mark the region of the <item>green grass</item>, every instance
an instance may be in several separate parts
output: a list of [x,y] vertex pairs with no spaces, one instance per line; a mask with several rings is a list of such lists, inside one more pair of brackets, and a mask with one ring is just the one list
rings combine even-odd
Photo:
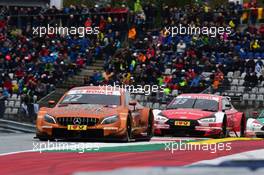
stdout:
[[152,144],[138,145],[134,145],[109,147],[96,148],[86,149],[81,149],[83,148],[78,149],[74,149],[56,150],[45,150],[42,152],[141,152],[152,151],[165,150],[165,144],[161,143],[157,144]]

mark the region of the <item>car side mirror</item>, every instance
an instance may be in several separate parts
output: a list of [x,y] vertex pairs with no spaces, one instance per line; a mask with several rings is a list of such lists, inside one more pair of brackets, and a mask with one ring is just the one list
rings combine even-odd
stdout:
[[225,109],[230,109],[231,107],[231,105],[230,104],[226,104],[225,107]]
[[54,107],[56,102],[54,100],[50,100],[49,102],[48,100],[48,104],[50,108]]
[[224,112],[225,111],[231,109],[231,104],[225,104],[222,111]]
[[137,101],[133,100],[129,102],[129,105],[134,107],[134,111],[137,104]]

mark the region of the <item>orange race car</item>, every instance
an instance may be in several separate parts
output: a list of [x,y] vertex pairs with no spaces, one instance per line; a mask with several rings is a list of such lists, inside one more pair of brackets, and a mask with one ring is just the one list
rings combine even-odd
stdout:
[[153,127],[154,123],[152,109],[141,106],[137,101],[131,100],[129,92],[124,89],[120,88],[118,90],[105,86],[86,86],[84,87],[77,87],[70,90],[61,98],[57,104],[53,101],[49,101],[49,105],[56,105],[53,108],[41,107],[38,115],[36,125],[37,130],[36,133],[36,137],[43,141],[45,140],[60,139],[74,139],[78,138],[93,139],[117,139],[122,141],[141,140],[150,140],[154,131]]

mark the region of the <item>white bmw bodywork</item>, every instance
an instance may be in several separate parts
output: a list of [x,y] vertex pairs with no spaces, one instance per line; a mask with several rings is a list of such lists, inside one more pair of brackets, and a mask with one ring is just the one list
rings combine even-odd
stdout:
[[258,122],[258,120],[253,118],[249,118],[247,121],[247,131],[249,132],[253,132],[257,134],[261,134],[264,135],[264,131],[260,129],[264,126],[262,123]]

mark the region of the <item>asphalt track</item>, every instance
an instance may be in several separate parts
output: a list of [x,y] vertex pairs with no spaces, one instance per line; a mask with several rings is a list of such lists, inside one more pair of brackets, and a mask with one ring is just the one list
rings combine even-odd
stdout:
[[43,142],[33,139],[34,134],[20,134],[0,133],[0,174],[14,175],[49,174],[59,175],[72,174],[79,172],[93,172],[114,170],[119,168],[170,167],[188,166],[201,163],[204,164],[216,164],[225,159],[263,159],[264,155],[264,139],[244,138],[210,139],[205,138],[169,137],[155,137],[149,142],[117,143],[91,142]]

